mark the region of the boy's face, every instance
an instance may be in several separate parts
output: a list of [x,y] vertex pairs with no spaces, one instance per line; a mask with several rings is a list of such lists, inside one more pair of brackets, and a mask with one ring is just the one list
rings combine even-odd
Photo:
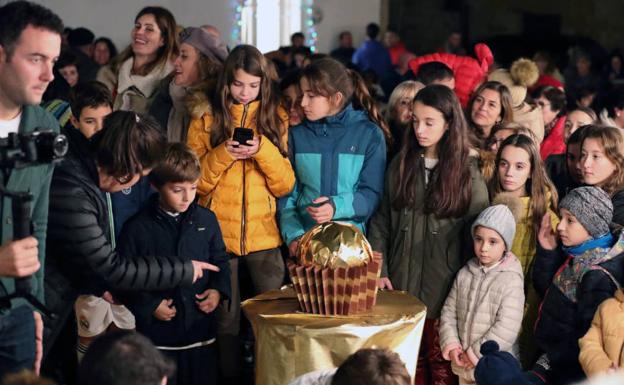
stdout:
[[193,182],[169,182],[164,184],[159,190],[161,207],[168,212],[181,213],[186,211],[194,200],[196,195],[197,185],[197,181]]
[[565,247],[576,246],[592,238],[591,236],[583,226],[569,210],[561,208],[560,210],[561,220],[557,226],[557,230],[562,243]]
[[486,267],[492,266],[501,260],[505,252],[505,244],[503,239],[495,230],[481,226],[477,226],[475,230],[473,238],[474,240],[474,251],[481,264]]
[[100,105],[102,106],[90,107],[84,107],[80,113],[80,116],[77,120],[73,115],[71,118],[71,123],[89,140],[94,134],[102,129],[104,118],[112,112],[110,105]]
[[450,78],[438,79],[434,80],[431,84],[437,84],[446,86],[452,90],[456,89],[455,88],[455,81],[454,77],[448,77]]
[[77,68],[75,65],[68,65],[59,69],[59,72],[67,82],[68,83],[70,87],[74,87],[78,82],[79,76]]

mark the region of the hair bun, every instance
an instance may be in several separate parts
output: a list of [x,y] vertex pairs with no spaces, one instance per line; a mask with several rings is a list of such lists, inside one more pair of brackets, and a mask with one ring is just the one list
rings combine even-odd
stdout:
[[510,74],[512,79],[515,84],[521,86],[525,87],[529,87],[536,83],[539,77],[539,70],[536,64],[532,60],[524,58],[520,58],[512,63],[510,70]]
[[488,340],[481,345],[480,349],[480,353],[483,355],[494,353],[495,353],[499,351],[499,346],[497,342],[492,340]]

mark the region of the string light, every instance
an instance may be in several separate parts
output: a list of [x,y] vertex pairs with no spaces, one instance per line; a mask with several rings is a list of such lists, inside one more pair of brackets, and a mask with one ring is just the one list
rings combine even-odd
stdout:
[[231,2],[234,15],[234,19],[232,24],[231,37],[231,42],[234,46],[238,45],[242,43],[242,36],[241,36],[243,20],[242,19],[242,13],[245,8],[250,6],[251,0],[235,0]]
[[316,30],[314,19],[314,0],[305,0],[305,25],[307,32],[307,40],[306,42],[312,53],[316,53],[316,46],[318,34]]

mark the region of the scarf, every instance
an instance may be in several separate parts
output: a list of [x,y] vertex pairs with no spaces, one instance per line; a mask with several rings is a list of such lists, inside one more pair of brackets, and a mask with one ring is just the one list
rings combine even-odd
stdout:
[[145,76],[133,75],[131,72],[133,65],[134,59],[131,57],[122,64],[119,69],[117,91],[117,96],[122,98],[121,104],[117,109],[124,110],[131,110],[137,113],[145,113],[148,111],[138,111],[131,105],[130,94],[138,95],[145,99],[152,97],[156,91],[161,80],[165,78],[173,69],[173,64],[167,61],[164,66],[157,67],[151,72]]
[[169,92],[172,102],[172,107],[169,114],[166,130],[167,130],[167,138],[169,142],[186,142],[187,127],[185,127],[185,118],[187,115],[187,111],[185,103],[188,93],[185,87],[175,85],[173,79],[169,85]]
[[591,270],[596,269],[598,265],[611,259],[620,253],[624,243],[621,238],[616,245],[613,245],[613,236],[609,233],[599,238],[591,239],[579,245],[572,247],[564,247],[563,251],[567,253],[573,259],[569,262],[566,262],[565,267],[554,277],[553,282],[570,301],[577,303],[577,289],[585,273]]

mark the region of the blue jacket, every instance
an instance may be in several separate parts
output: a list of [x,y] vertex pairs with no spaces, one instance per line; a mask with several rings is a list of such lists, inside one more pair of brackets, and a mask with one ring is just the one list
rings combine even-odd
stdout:
[[[230,269],[219,225],[213,212],[193,203],[186,212],[180,214],[179,218],[174,218],[165,213],[159,208],[158,195],[153,195],[141,211],[126,222],[121,233],[117,250],[123,256],[133,256],[137,255],[154,256],[165,253],[187,261],[194,259],[215,264],[221,269],[219,273],[204,271],[203,277],[195,282],[191,287],[134,292],[117,293],[136,318],[137,330],[150,338],[158,346],[182,346],[211,339],[216,336],[216,320],[215,311],[207,315],[197,307],[195,295],[203,293],[208,288],[219,290],[222,299],[230,298]],[[163,299],[172,299],[177,312],[176,316],[170,321],[160,321],[154,317],[153,313]]]
[[380,80],[392,74],[393,68],[389,52],[379,41],[373,40],[367,40],[357,49],[353,55],[352,62],[359,67],[361,71],[373,70]]
[[367,221],[374,212],[382,194],[386,156],[386,149],[384,137],[380,128],[370,121],[365,111],[354,110],[350,104],[345,109],[333,116],[314,121],[305,121],[301,124],[290,129],[288,146],[291,160],[296,177],[296,184],[291,194],[280,201],[280,221],[282,236],[288,245],[315,224],[305,208],[315,199],[321,196],[327,196],[331,198],[335,206],[334,220],[354,223],[363,230]]

